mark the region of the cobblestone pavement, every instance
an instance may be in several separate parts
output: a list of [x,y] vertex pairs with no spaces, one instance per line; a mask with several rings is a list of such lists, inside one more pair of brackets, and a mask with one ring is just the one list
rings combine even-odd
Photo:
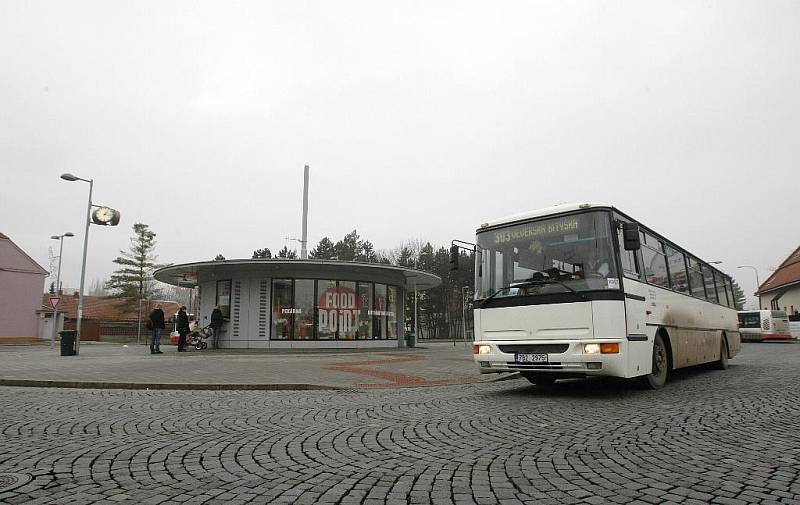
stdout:
[[641,391],[621,381],[568,381],[541,389],[521,380],[451,386],[350,391],[202,391],[198,392],[15,388],[0,388],[0,473],[31,473],[33,481],[0,495],[6,503],[240,503],[433,504],[604,503],[800,503],[799,344],[748,344],[727,371],[693,370],[678,373],[663,391]]
[[163,346],[164,355],[151,355],[146,346],[110,344],[82,344],[80,356],[61,357],[58,348],[52,350],[47,346],[0,346],[0,381],[24,380],[80,382],[109,383],[129,383],[141,386],[193,384],[253,385],[264,384],[282,386],[303,384],[316,386],[346,388],[373,387],[396,387],[422,385],[460,384],[492,379],[493,375],[481,377],[473,361],[470,344],[426,341],[419,347],[408,349],[347,350],[300,352],[194,351],[177,354],[175,346]]

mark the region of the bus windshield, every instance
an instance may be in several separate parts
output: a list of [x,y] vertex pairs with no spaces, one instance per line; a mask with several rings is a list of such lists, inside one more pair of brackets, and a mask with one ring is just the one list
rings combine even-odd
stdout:
[[602,211],[589,211],[585,213],[544,219],[492,229],[477,234],[478,253],[476,257],[476,267],[479,274],[476,278],[476,298],[481,299],[491,296],[495,298],[614,289],[620,289],[620,284],[611,237],[610,213]]
[[760,312],[756,311],[754,312],[740,312],[738,315],[740,328],[761,328],[761,321]]

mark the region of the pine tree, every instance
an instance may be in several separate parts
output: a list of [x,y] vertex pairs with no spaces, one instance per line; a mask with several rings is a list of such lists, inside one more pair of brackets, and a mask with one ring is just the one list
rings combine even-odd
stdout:
[[360,241],[358,245],[358,250],[356,256],[356,261],[367,262],[369,263],[378,262],[378,256],[375,251],[373,244],[369,241]]
[[337,255],[335,247],[331,240],[327,237],[323,237],[317,246],[309,252],[309,257],[316,259],[334,259]]
[[297,254],[296,250],[289,250],[287,246],[284,246],[282,250],[278,252],[278,257],[281,258],[291,259],[295,259],[297,258]]
[[353,261],[357,259],[361,248],[361,243],[360,238],[356,230],[353,230],[336,243],[334,247],[337,256],[340,261]]
[[121,267],[112,274],[105,286],[111,297],[126,299],[126,305],[133,306],[140,300],[159,295],[152,275],[154,270],[162,266],[156,263],[157,257],[154,253],[156,242],[156,234],[149,229],[148,225],[141,223],[133,224],[134,235],[130,240],[131,244],[128,251],[120,251],[121,255],[112,261]]
[[261,249],[258,249],[253,252],[253,256],[251,257],[254,259],[268,259],[272,258],[272,254],[269,248],[265,248]]
[[739,285],[736,280],[732,280],[734,295],[735,304],[737,310],[743,310],[744,305],[746,301],[746,296],[742,289]]

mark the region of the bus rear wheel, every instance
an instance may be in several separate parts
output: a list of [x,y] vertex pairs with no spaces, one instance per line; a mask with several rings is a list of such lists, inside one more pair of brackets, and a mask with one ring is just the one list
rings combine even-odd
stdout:
[[652,389],[661,389],[665,384],[668,376],[669,366],[669,361],[668,352],[662,336],[658,334],[654,338],[652,361],[652,369],[651,373],[640,378],[640,383],[647,388]]
[[727,341],[725,336],[723,335],[721,339],[720,350],[720,359],[714,363],[714,367],[720,370],[724,370],[728,369],[729,365],[729,359]]
[[552,374],[534,373],[521,373],[522,376],[530,382],[535,385],[551,385],[556,381],[556,377]]

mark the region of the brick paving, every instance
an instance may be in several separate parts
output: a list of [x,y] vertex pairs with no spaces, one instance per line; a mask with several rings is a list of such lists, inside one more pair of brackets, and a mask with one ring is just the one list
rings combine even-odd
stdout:
[[[642,391],[621,380],[562,381],[550,387],[535,387],[522,380],[434,387],[321,391],[137,391],[0,387],[0,472],[30,473],[34,479],[20,488],[0,494],[0,503],[195,503],[402,504],[560,504],[564,503],[701,504],[800,503],[800,379],[800,344],[747,344],[726,372],[700,369],[681,372],[661,391]],[[358,361],[351,355],[341,362]]]

